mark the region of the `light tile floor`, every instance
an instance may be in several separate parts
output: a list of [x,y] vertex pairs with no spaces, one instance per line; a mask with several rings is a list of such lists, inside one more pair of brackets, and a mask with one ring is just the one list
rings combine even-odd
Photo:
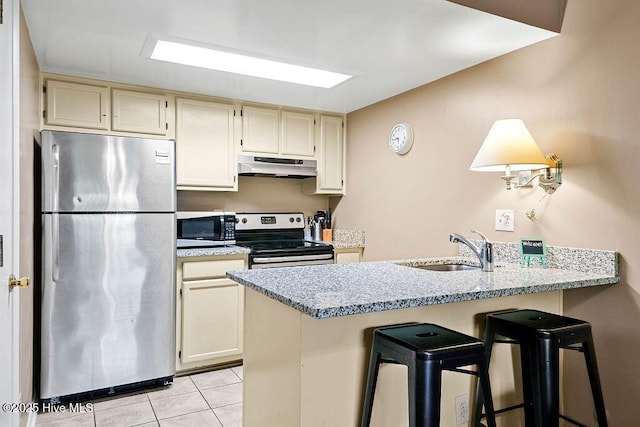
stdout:
[[51,410],[38,415],[36,424],[40,427],[114,427],[145,426],[174,427],[185,426],[242,427],[242,382],[243,370],[241,366],[175,378],[172,385],[161,389],[154,389],[110,398],[94,400],[92,409],[85,402],[70,408],[68,404],[65,411],[60,410],[56,412]]

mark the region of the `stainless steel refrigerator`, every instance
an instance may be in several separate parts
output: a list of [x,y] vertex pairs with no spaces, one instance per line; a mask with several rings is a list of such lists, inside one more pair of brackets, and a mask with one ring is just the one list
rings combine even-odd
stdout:
[[117,391],[119,387],[134,384],[170,381],[175,372],[175,277],[176,237],[175,145],[173,141],[96,135],[65,132],[42,131],[42,246],[40,399],[54,401],[61,397],[97,391]]

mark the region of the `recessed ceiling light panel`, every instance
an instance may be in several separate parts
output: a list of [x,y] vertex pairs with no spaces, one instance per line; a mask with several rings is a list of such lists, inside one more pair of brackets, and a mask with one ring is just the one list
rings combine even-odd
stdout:
[[179,42],[148,38],[143,54],[151,50],[151,54],[145,55],[151,59],[238,74],[323,88],[331,88],[349,79],[351,75],[344,74],[271,60],[222,50]]

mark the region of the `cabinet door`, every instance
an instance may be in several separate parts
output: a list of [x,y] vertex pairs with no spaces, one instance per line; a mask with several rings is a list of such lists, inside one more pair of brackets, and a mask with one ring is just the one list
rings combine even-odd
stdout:
[[48,80],[46,84],[46,102],[45,124],[50,125],[75,127],[107,130],[109,121],[108,112],[109,103],[108,99],[109,93],[106,87]]
[[243,310],[244,306],[243,289],[238,283],[228,279],[213,279],[197,281],[183,281],[182,296],[182,328],[181,332],[182,344],[181,363],[201,362],[212,359],[242,354]]
[[262,108],[247,106],[243,106],[242,111],[242,152],[249,152],[271,154],[279,154],[279,111],[275,109]]
[[315,150],[314,144],[315,124],[315,118],[313,114],[287,111],[281,111],[281,153],[285,155],[306,156],[313,157]]
[[236,161],[234,153],[233,134],[233,119],[234,111],[232,105],[204,101],[184,99],[177,99],[176,142],[177,186],[192,189],[231,191],[236,188]]
[[344,179],[343,175],[344,167],[344,151],[343,128],[343,121],[342,117],[322,115],[320,121],[320,138],[318,162],[317,191],[329,193],[330,192],[340,193],[344,191]]
[[146,134],[165,135],[167,130],[166,114],[167,106],[167,100],[165,96],[161,94],[155,94],[114,89],[112,101],[112,130],[118,131],[142,133]]
[[340,252],[336,251],[335,256],[335,264],[352,263],[356,263],[361,262],[362,255],[361,250],[357,249],[359,250],[353,251],[348,251]]

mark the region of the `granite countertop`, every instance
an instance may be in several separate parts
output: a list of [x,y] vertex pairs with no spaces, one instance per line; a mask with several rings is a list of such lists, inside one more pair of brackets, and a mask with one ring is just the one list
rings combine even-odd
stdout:
[[251,251],[247,248],[234,245],[221,247],[203,248],[197,248],[177,249],[177,258],[192,257],[214,256],[231,255],[247,255]]
[[411,267],[407,265],[456,263],[477,264],[477,260],[466,257],[438,257],[407,260],[370,262],[228,272],[227,276],[247,287],[294,308],[312,317],[320,319],[356,314],[514,295],[618,283],[617,259],[614,255],[615,267],[605,272],[580,271],[563,268],[521,268],[519,264],[497,263],[494,272],[488,273],[477,270],[469,270],[449,272],[430,271]]

